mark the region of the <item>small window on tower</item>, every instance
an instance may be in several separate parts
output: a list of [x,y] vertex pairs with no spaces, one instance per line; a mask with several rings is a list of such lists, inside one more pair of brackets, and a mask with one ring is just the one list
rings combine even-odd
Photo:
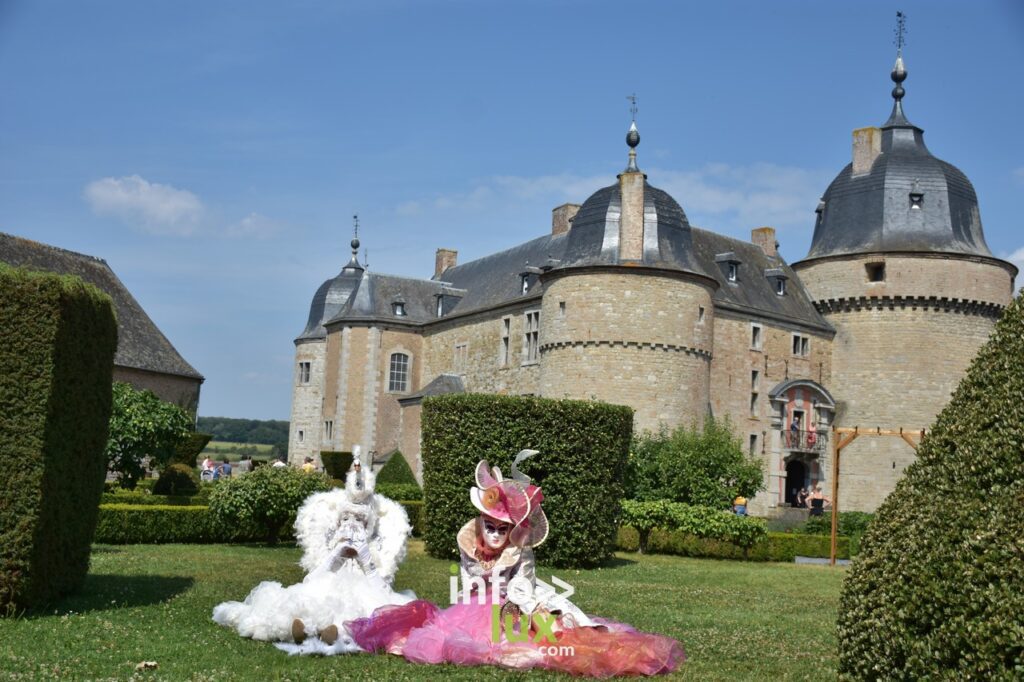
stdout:
[[873,263],[868,263],[865,265],[867,276],[869,282],[885,282],[885,262],[875,262]]
[[698,323],[703,323],[705,318],[705,307],[703,306],[699,306],[698,309]]

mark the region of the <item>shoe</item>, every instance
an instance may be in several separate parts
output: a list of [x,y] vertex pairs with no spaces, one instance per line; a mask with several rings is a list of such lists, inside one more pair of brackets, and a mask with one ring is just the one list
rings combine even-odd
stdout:
[[329,646],[333,645],[338,640],[339,632],[337,625],[332,624],[320,632],[320,638],[323,643]]
[[293,621],[291,628],[291,633],[295,644],[302,644],[306,638],[305,626],[301,620],[296,618]]

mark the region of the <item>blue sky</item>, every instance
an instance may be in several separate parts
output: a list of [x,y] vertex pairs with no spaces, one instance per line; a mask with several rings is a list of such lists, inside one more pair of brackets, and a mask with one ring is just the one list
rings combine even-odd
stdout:
[[695,225],[748,239],[750,228],[773,224],[790,263],[807,254],[817,199],[850,157],[850,130],[883,122],[889,116],[895,11],[908,14],[906,111],[936,155],[959,166],[976,185],[987,240],[994,253],[1024,265],[1019,199],[1024,193],[1024,68],[1024,2],[672,2],[381,0],[374,2],[28,2],[0,1],[0,230],[104,258],[187,360],[206,376],[200,407],[201,415],[288,419],[294,345],[316,287],[348,261],[352,214],[359,213],[371,270],[429,278],[436,247],[456,248],[461,263],[548,232],[551,208],[567,201],[580,203],[625,167],[629,93],[639,95],[640,163],[651,183],[672,192]]

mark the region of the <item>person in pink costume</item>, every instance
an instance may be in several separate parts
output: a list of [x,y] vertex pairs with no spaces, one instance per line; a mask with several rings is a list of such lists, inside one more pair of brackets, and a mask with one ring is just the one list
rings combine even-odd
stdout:
[[369,617],[345,623],[354,641],[365,651],[384,651],[405,657],[409,661],[428,664],[493,665],[516,669],[544,668],[597,677],[631,674],[653,675],[670,672],[686,659],[682,647],[675,639],[655,634],[642,633],[625,624],[589,616],[547,584],[536,579],[534,551],[548,536],[548,522],[542,507],[543,493],[517,466],[537,451],[523,450],[514,459],[509,480],[483,460],[476,467],[476,485],[470,489],[470,499],[481,515],[467,522],[457,534],[463,591],[458,602],[443,610],[422,599],[403,605],[381,607]]

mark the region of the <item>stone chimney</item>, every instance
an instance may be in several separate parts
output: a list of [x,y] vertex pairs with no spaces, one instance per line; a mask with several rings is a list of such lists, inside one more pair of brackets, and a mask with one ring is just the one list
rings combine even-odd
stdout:
[[577,204],[567,203],[552,209],[552,236],[567,233],[571,228],[571,224],[576,214],[579,210],[581,206]]
[[774,227],[766,226],[753,229],[751,233],[751,242],[760,247],[767,257],[777,257],[777,244]]
[[436,250],[434,279],[438,279],[445,270],[456,266],[457,260],[457,251],[449,249],[440,248]]
[[852,136],[853,140],[852,145],[853,150],[852,169],[853,175],[861,175],[869,172],[874,161],[881,154],[881,140],[882,134],[880,128],[870,127],[853,130]]

